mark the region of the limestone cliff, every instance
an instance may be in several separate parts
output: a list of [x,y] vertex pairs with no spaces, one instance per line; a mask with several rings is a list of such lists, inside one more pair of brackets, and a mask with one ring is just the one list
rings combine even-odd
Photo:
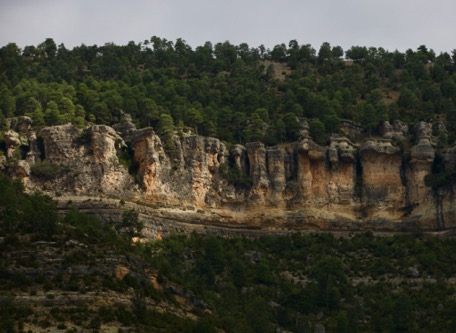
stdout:
[[[71,196],[110,197],[144,204],[160,211],[164,220],[234,227],[242,226],[266,229],[375,230],[405,230],[420,227],[429,230],[455,227],[454,195],[452,186],[437,188],[426,185],[426,176],[430,174],[435,160],[438,134],[445,131],[441,124],[420,123],[412,128],[414,141],[411,140],[408,126],[400,122],[384,123],[379,130],[382,136],[369,138],[356,143],[345,137],[335,136],[330,138],[328,146],[319,146],[310,138],[305,121],[299,142],[268,147],[258,141],[228,148],[219,139],[182,133],[165,145],[152,128],[136,129],[129,118],[113,128],[102,125],[93,125],[81,130],[70,124],[44,128],[36,135],[31,128],[29,119],[11,120],[3,136],[5,155],[0,162],[4,169],[23,180],[29,190],[40,190],[55,196]],[[456,164],[456,148],[442,150],[443,161],[451,168]],[[44,165],[53,167],[54,174],[44,179],[35,171]]]
[[134,190],[134,183],[126,168],[119,163],[117,153],[125,144],[120,136],[110,127],[102,125],[95,125],[84,130],[77,128],[70,124],[44,128],[40,132],[43,148],[43,160],[54,166],[56,173],[52,180],[43,180],[35,177],[31,180],[30,187],[54,194],[70,193],[76,195],[83,195],[87,194],[96,195],[101,194],[120,197],[131,197]]
[[364,143],[360,150],[360,164],[362,168],[362,201],[365,215],[377,218],[397,219],[401,217],[401,208],[406,205],[405,195],[406,191],[402,179],[401,171],[402,165],[402,155],[399,148],[393,146],[390,139],[383,139],[379,140],[369,140]]

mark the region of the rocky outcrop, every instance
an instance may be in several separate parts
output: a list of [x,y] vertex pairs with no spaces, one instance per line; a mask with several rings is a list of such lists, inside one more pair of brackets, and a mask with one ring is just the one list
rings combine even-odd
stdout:
[[138,169],[138,175],[141,180],[145,200],[161,203],[167,205],[180,205],[184,207],[201,208],[216,205],[220,200],[220,194],[217,190],[218,182],[217,176],[220,165],[225,163],[228,156],[228,152],[224,144],[217,139],[190,135],[180,138],[175,136],[173,144],[173,151],[166,153],[161,141],[152,128],[147,128],[137,131],[132,137],[131,144],[134,161]]
[[21,141],[18,133],[12,130],[8,130],[4,135],[4,141],[6,149],[6,155],[8,158],[12,158],[14,153],[19,146],[21,145]]
[[171,198],[167,198],[167,196],[170,192],[169,181],[171,169],[171,165],[168,157],[165,152],[160,139],[155,133],[151,127],[138,131],[131,137],[131,146],[134,152],[134,162],[137,166],[138,175],[141,179],[144,190],[145,199],[152,201],[161,201],[166,204]]
[[122,138],[118,135],[114,129],[108,126],[102,125],[97,125],[89,128],[85,134],[89,140],[90,150],[94,158],[96,163],[103,164],[112,164],[118,161],[117,155],[117,151],[122,148],[126,147],[126,145]]
[[82,157],[86,142],[88,138],[84,136],[83,130],[77,128],[70,124],[57,126],[43,128],[40,133],[44,144],[44,158],[50,162],[61,163],[66,163],[71,159]]
[[120,164],[118,154],[125,145],[121,137],[110,127],[102,125],[95,125],[84,130],[77,128],[70,124],[43,128],[40,133],[43,143],[43,152],[44,160],[53,165],[58,166],[55,176],[51,179],[42,180],[38,176],[30,186],[41,189],[50,193],[71,193],[76,195],[87,194],[96,195],[100,194],[116,196],[121,198],[126,197],[131,197],[135,190],[133,180],[124,166]]
[[31,172],[30,164],[33,164],[39,158],[40,154],[37,144],[36,134],[31,127],[32,122],[30,118],[25,116],[14,118],[7,118],[5,122],[6,131],[3,134],[3,144],[5,148],[4,155],[0,156],[0,169],[6,171],[11,177],[23,180],[25,184],[27,183]]
[[217,139],[213,138],[207,138],[199,136],[189,136],[184,138],[180,142],[183,159],[181,166],[181,171],[183,166],[186,171],[184,177],[189,180],[191,200],[196,207],[200,208],[216,204],[213,199],[209,201],[209,194],[213,195],[217,198],[217,193],[215,193],[212,185],[215,181],[214,177],[218,169],[225,161],[226,146]]
[[130,142],[132,138],[135,134],[137,130],[136,125],[134,124],[130,115],[122,112],[121,122],[117,124],[116,123],[113,127],[122,137],[125,141]]
[[401,208],[405,203],[405,187],[402,180],[402,155],[399,148],[393,146],[391,140],[387,139],[380,139],[378,140],[369,140],[360,148],[360,164],[362,168],[362,189],[363,213],[366,217],[382,219],[392,219],[396,220],[401,218]]
[[299,192],[298,197],[293,200],[293,207],[303,209],[313,209],[317,208],[321,212],[315,212],[314,217],[324,219],[331,214],[331,210],[339,210],[342,216],[347,209],[341,207],[346,207],[350,211],[355,198],[354,194],[355,164],[354,146],[348,139],[342,138],[331,138],[329,147],[322,147],[317,145],[309,139],[304,139],[298,146],[297,150],[298,184]]
[[408,125],[398,120],[395,120],[392,125],[389,121],[384,121],[381,125],[379,129],[380,134],[386,139],[390,139],[398,141],[404,141],[406,138],[408,134]]
[[[35,135],[26,121],[19,122],[4,134],[5,156],[0,164],[7,169],[18,147],[26,147],[16,163],[16,176],[25,179],[29,190],[42,190],[52,195],[103,196],[139,202],[159,210],[166,210],[165,219],[191,223],[266,229],[285,229],[358,230],[363,228],[379,230],[395,230],[420,227],[430,230],[454,227],[456,215],[452,187],[437,189],[427,185],[425,179],[432,171],[439,139],[446,131],[440,124],[418,123],[412,130],[416,141],[411,143],[407,125],[399,122],[382,124],[382,137],[369,138],[356,144],[346,137],[331,136],[328,146],[319,146],[310,138],[307,123],[302,119],[301,139],[297,142],[269,147],[259,142],[227,147],[219,139],[188,134],[175,135],[172,141],[164,144],[153,128],[137,129],[126,116],[123,123],[117,126],[94,125],[84,129],[77,128],[70,124],[43,128],[39,134],[43,143],[39,145]],[[54,166],[56,171],[52,179],[41,179],[33,174],[33,165],[41,163],[41,159]],[[455,148],[442,149],[442,160],[449,166],[456,165]]]
[[435,203],[432,193],[432,189],[426,185],[425,177],[431,173],[435,156],[434,141],[432,134],[432,124],[421,122],[414,126],[414,130],[416,134],[416,144],[411,148],[410,159],[406,169],[407,185],[407,199],[409,206],[414,208],[414,213],[417,217],[420,223],[430,225],[435,223],[436,216]]
[[[34,163],[36,157],[39,156],[39,151],[36,142],[36,134],[31,127],[32,121],[29,117],[23,116],[15,118],[7,118],[5,122],[6,130],[3,136],[3,141],[5,146],[7,159],[14,160],[26,158],[28,162]],[[27,151],[26,156],[22,156],[26,150]]]
[[247,155],[248,160],[250,165],[249,174],[252,180],[253,185],[249,196],[249,200],[255,204],[265,204],[265,196],[267,198],[270,187],[270,183],[267,170],[266,157],[266,153],[267,151],[263,143],[257,142],[253,142],[246,145]]
[[236,144],[231,147],[229,156],[230,155],[231,156],[234,166],[238,168],[240,170],[245,173],[249,170],[249,166],[247,165],[246,148],[240,144]]
[[286,200],[285,191],[287,187],[287,176],[290,177],[290,173],[286,171],[289,167],[290,154],[293,152],[285,148],[276,146],[268,148],[266,152],[268,157],[266,166],[267,170],[268,181],[262,180],[265,184],[268,184],[271,193],[268,198],[271,206],[286,208],[285,202]]
[[360,135],[364,130],[360,125],[346,119],[341,119],[340,124],[342,133],[350,138],[354,138]]

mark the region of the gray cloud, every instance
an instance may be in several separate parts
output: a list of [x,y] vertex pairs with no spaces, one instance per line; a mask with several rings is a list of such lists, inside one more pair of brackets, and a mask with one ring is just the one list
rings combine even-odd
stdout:
[[456,9],[456,3],[452,0],[435,0],[431,2],[422,0],[313,0],[290,0],[274,1],[234,0],[230,1],[214,0],[132,0],[128,1],[118,0],[0,0],[0,46],[14,41],[20,46],[39,44],[49,36],[59,44],[63,43],[69,48],[83,43],[88,45],[112,42],[124,44],[131,40],[140,42],[154,35],[171,40],[182,38],[194,47],[209,41],[214,43],[228,40],[235,44],[246,42],[251,46],[265,45],[270,48],[277,44],[296,39],[301,43],[310,43],[316,48],[326,41],[334,45],[340,45],[345,49],[355,45],[383,47],[390,50],[398,49],[403,51],[409,48],[415,49],[423,44],[437,52],[444,51],[449,52],[456,48],[454,34],[456,23],[452,16]]

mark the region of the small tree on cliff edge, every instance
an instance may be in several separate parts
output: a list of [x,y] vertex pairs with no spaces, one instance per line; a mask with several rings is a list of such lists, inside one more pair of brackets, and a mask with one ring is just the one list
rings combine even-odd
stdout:
[[141,232],[144,228],[144,224],[139,220],[139,213],[132,209],[127,211],[123,212],[120,227],[119,229],[123,231],[130,237],[136,237],[140,236]]

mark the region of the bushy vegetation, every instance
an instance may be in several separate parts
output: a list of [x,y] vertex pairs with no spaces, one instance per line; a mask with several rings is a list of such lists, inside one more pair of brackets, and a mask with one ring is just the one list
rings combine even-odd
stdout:
[[[142,230],[136,211],[126,210],[118,224],[88,216],[73,208],[60,218],[53,202],[43,195],[25,195],[20,184],[0,176],[0,306],[0,331],[14,332],[31,323],[41,328],[58,327],[62,328],[80,327],[96,331],[103,325],[120,325],[134,327],[138,331],[193,332],[275,332],[279,329],[296,332],[314,332],[316,325],[323,325],[327,331],[346,332],[454,332],[456,328],[455,312],[456,244],[455,239],[420,238],[405,236],[376,237],[369,232],[340,238],[330,234],[292,234],[288,236],[265,236],[255,239],[236,238],[225,239],[214,236],[178,235],[145,244],[132,244],[130,238]],[[110,305],[79,301],[65,306],[39,308],[16,301],[16,296],[25,293],[32,298],[39,292],[43,292],[49,304],[53,304],[54,298],[71,293],[98,295],[110,292],[131,300]],[[125,275],[114,277],[112,272],[119,264],[129,268]],[[145,272],[155,271],[158,290]],[[182,317],[179,313],[191,310],[196,320]],[[159,312],[152,304],[166,305],[169,311]]]
[[1,235],[7,237],[17,238],[20,233],[38,233],[46,238],[52,237],[56,230],[57,226],[57,213],[53,201],[48,197],[38,193],[26,196],[23,192],[23,185],[19,182],[13,182],[7,177],[0,173],[0,209]]
[[450,332],[455,329],[456,323],[450,314],[456,306],[454,285],[447,279],[456,275],[456,267],[452,264],[456,242],[452,239],[417,239],[409,236],[375,237],[368,232],[349,238],[337,238],[330,234],[294,235],[283,237],[263,237],[256,240],[189,237],[172,237],[156,244],[162,249],[154,260],[161,274],[204,296],[205,301],[214,309],[213,324],[227,332],[275,332],[278,326],[289,331],[312,331],[315,324],[323,324],[329,332]]
[[35,127],[72,122],[81,127],[88,121],[106,124],[118,122],[122,111],[130,113],[140,127],[152,125],[166,138],[175,129],[186,127],[201,135],[214,136],[231,143],[259,141],[271,144],[295,140],[299,134],[298,116],[311,120],[311,130],[319,143],[325,143],[327,134],[339,131],[340,119],[348,119],[359,123],[372,133],[380,120],[398,119],[408,121],[445,119],[450,130],[449,143],[455,142],[456,112],[455,52],[437,54],[423,45],[403,53],[374,47],[354,46],[345,51],[340,47],[324,43],[318,48],[292,40],[287,44],[276,45],[272,50],[245,44],[234,45],[229,42],[212,44],[208,42],[193,49],[183,40],[170,41],[155,36],[141,43],[130,42],[126,45],[106,44],[102,46],[79,46],[69,50],[63,44],[57,46],[51,38],[36,46],[31,45],[20,49],[14,42],[0,48],[0,116],[5,117],[28,115],[33,119]]
[[31,166],[31,175],[39,179],[47,181],[51,180],[55,178],[59,175],[60,170],[60,166],[47,160],[42,160],[44,161],[38,161]]
[[432,168],[432,172],[425,177],[425,181],[426,185],[431,187],[435,189],[450,187],[456,183],[456,169],[453,165],[449,164],[445,164],[443,157],[439,154],[437,154],[434,160]]
[[235,165],[230,165],[229,163],[225,163],[219,167],[219,171],[222,177],[227,180],[231,184],[232,184],[238,189],[250,189],[252,185],[252,179],[244,172]]

